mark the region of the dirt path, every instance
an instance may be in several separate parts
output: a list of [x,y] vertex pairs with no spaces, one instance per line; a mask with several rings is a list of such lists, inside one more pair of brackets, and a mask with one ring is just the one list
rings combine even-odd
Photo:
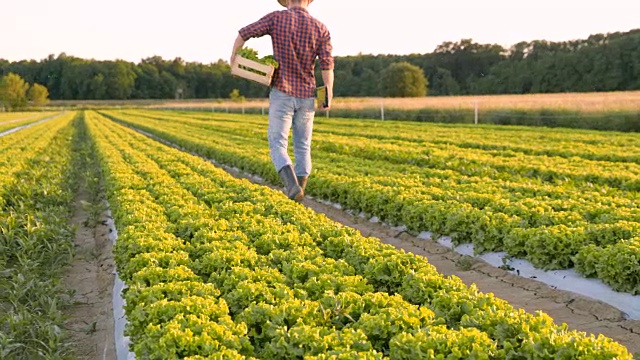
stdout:
[[114,263],[112,253],[112,243],[108,236],[108,229],[106,225],[106,213],[102,213],[95,224],[91,224],[90,214],[86,201],[88,197],[85,192],[81,192],[76,199],[74,216],[71,222],[77,226],[75,241],[76,254],[73,262],[63,280],[67,288],[75,290],[72,307],[65,314],[69,320],[64,325],[71,337],[70,341],[74,350],[74,359],[84,360],[95,359],[115,359],[114,324],[112,304],[112,293],[114,282]]

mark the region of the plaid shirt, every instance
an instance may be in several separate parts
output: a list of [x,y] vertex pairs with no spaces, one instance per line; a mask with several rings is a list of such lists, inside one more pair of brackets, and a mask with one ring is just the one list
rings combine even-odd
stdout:
[[295,7],[287,10],[272,12],[256,22],[241,29],[238,34],[246,41],[251,38],[263,36],[269,34],[272,38],[274,57],[280,65],[274,75],[272,86],[285,93],[298,98],[315,98],[316,84],[314,70],[316,56],[320,61],[321,70],[332,70],[334,64],[330,34],[326,26],[310,15],[306,9]]

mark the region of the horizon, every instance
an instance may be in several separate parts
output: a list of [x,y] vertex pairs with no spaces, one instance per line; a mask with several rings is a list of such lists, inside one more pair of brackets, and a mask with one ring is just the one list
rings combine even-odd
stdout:
[[[4,6],[7,13],[16,15],[0,23],[0,33],[12,34],[0,44],[0,58],[11,62],[28,61],[40,61],[52,55],[56,57],[63,53],[69,56],[100,61],[122,60],[137,63],[146,58],[157,56],[167,59],[181,58],[186,62],[207,64],[228,60],[233,40],[239,29],[271,11],[284,9],[275,1],[250,1],[250,6],[243,8],[217,5],[201,0],[183,0],[179,6],[168,2],[152,2],[143,0],[132,3],[116,0],[91,6],[79,0],[62,0],[53,4],[43,0],[35,0],[29,3],[13,2]],[[366,55],[393,55],[430,54],[439,44],[469,39],[481,44],[497,44],[507,49],[520,42],[542,41],[559,42],[586,39],[591,35],[624,32],[639,28],[635,14],[640,13],[640,3],[622,0],[610,0],[603,7],[600,1],[584,2],[569,0],[559,5],[549,0],[540,0],[533,6],[525,4],[514,4],[504,0],[489,0],[482,5],[466,0],[430,5],[418,0],[407,0],[404,7],[388,7],[379,2],[371,3],[364,0],[352,0],[347,4],[340,4],[339,12],[335,11],[335,0],[318,0],[310,5],[309,12],[325,23],[331,31],[335,57]],[[259,39],[251,39],[244,45],[257,50],[261,56],[272,54],[270,38],[266,36]],[[101,9],[100,19],[116,19],[112,21],[96,21],[95,8]],[[364,30],[368,36],[357,37]]]

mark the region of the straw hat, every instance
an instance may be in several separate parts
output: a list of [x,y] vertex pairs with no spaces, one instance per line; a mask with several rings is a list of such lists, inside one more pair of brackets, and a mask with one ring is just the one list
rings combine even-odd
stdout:
[[[278,1],[283,7],[287,7],[287,0],[278,0]],[[313,0],[310,0],[309,3],[313,2]]]

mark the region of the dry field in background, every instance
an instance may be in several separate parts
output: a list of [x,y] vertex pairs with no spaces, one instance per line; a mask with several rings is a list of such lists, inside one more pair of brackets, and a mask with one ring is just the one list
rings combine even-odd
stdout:
[[[385,109],[401,109],[405,110],[430,108],[437,109],[474,109],[476,101],[481,110],[510,109],[539,109],[566,110],[589,112],[626,111],[640,111],[640,91],[632,91],[628,92],[584,93],[538,94],[514,95],[480,95],[435,97],[409,98],[335,98],[333,105],[333,109],[352,109],[377,108],[384,104]],[[232,108],[249,107],[268,107],[268,99],[250,99],[243,103],[235,103],[228,100],[167,101],[161,104],[150,105],[152,107],[228,107]]]

